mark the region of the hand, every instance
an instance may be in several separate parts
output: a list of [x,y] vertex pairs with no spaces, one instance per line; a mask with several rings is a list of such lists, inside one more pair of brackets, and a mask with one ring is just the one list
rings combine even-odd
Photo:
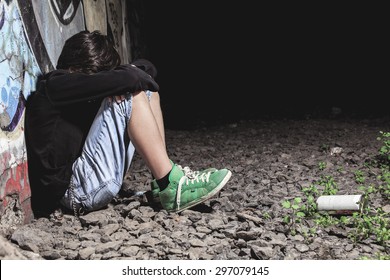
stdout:
[[126,99],[126,96],[124,95],[120,95],[116,96],[112,96],[108,97],[110,102],[112,102],[113,98],[114,98],[116,103],[119,104]]
[[149,90],[155,92],[159,91],[159,86],[156,82],[152,77],[151,75],[139,68],[134,65],[128,64],[123,64],[125,65],[121,65],[116,68],[118,70],[126,70],[128,73],[128,83],[129,87],[126,89],[130,92],[143,91]]
[[131,64],[144,71],[148,74],[154,79],[156,78],[157,74],[157,70],[155,66],[148,60],[144,59],[135,59]]

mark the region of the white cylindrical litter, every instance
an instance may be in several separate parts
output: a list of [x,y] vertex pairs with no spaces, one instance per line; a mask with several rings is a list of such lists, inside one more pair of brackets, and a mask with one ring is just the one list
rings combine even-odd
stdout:
[[322,211],[328,211],[334,214],[349,214],[353,212],[362,210],[363,204],[363,199],[362,195],[326,195],[318,197],[317,201],[317,210]]

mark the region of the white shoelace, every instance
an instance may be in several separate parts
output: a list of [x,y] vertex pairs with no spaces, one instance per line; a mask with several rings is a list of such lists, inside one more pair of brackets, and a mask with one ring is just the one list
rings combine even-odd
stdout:
[[185,166],[183,169],[182,166],[178,165],[177,166],[186,174],[184,175],[188,177],[189,178],[193,178],[197,176],[197,175],[201,173],[199,171],[195,171],[191,170],[188,166]]
[[182,185],[189,185],[190,181],[192,184],[196,181],[197,182],[201,181],[204,182],[208,182],[211,174],[211,172],[202,173],[201,175],[199,171],[194,171],[187,167],[182,168],[181,166],[177,166],[186,174],[179,180],[179,182],[177,190],[176,200],[177,210],[181,209],[180,208],[181,194]]

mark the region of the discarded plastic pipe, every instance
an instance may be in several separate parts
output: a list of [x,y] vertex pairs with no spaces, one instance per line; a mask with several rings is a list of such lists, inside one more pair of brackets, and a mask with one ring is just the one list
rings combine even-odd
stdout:
[[318,197],[317,201],[317,211],[327,211],[331,214],[350,214],[357,211],[361,211],[363,207],[363,195],[326,195]]

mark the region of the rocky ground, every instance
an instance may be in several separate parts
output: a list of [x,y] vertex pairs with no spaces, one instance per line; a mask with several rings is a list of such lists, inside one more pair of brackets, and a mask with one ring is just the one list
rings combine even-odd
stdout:
[[[147,192],[151,177],[140,157],[136,155],[120,195],[105,209],[76,218],[70,214],[58,212],[47,218],[39,218],[29,224],[3,230],[3,240],[0,244],[0,259],[142,259],[266,259],[277,260],[340,259],[381,259],[389,257],[389,196],[384,190],[385,183],[377,177],[382,174],[377,162],[379,149],[384,143],[376,139],[381,131],[390,132],[389,118],[333,118],[319,119],[302,118],[296,119],[249,120],[194,128],[190,130],[167,130],[166,135],[169,154],[175,163],[195,169],[204,169],[208,167],[229,168],[232,172],[231,179],[218,195],[202,204],[178,214],[169,213],[149,201]],[[349,214],[342,216],[321,214],[314,208],[300,209],[306,215],[302,219],[292,207],[288,208],[286,201],[304,206],[313,207],[313,201],[309,199],[308,189],[315,190],[314,199],[330,189],[340,194],[366,194],[369,209],[365,208],[364,220]],[[363,190],[358,186],[367,186]]]

